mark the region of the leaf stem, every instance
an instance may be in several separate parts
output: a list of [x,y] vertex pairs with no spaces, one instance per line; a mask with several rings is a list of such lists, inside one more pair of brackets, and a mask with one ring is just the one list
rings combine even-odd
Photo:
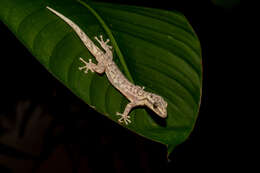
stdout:
[[90,11],[97,19],[103,27],[105,31],[108,35],[108,36],[110,39],[113,46],[114,47],[117,54],[119,58],[121,64],[122,64],[126,77],[133,83],[134,83],[134,81],[132,77],[130,72],[129,71],[123,56],[121,52],[113,35],[109,28],[104,21],[97,13],[96,11],[87,4],[81,0],[77,0],[77,1],[88,9],[90,10]]

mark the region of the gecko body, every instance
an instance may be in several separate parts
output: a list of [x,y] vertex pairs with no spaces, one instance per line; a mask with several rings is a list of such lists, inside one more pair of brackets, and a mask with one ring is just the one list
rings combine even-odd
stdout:
[[98,37],[94,37],[97,42],[99,43],[103,50],[96,46],[90,38],[83,32],[81,28],[68,18],[53,9],[49,7],[45,7],[49,10],[55,14],[67,23],[76,33],[87,48],[96,59],[98,63],[97,64],[93,63],[91,59],[89,59],[89,62],[85,61],[84,59],[80,57],[80,61],[85,65],[79,68],[79,70],[83,70],[86,75],[90,69],[91,72],[95,72],[101,74],[105,73],[110,83],[126,97],[130,101],[127,105],[123,113],[116,112],[116,114],[120,116],[119,121],[120,123],[124,122],[126,124],[131,123],[129,114],[132,109],[137,106],[147,106],[152,110],[158,115],[163,118],[167,118],[167,102],[160,96],[150,92],[144,91],[144,87],[139,86],[132,83],[128,80],[120,70],[116,64],[113,60],[112,46],[108,45],[109,39],[104,42],[102,34],[98,39]]

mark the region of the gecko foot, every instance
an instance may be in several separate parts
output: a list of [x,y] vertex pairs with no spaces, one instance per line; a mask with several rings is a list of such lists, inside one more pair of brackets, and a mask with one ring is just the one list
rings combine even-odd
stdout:
[[94,72],[92,65],[93,63],[92,64],[92,59],[89,59],[89,62],[87,62],[83,59],[80,57],[80,59],[79,57],[80,61],[82,61],[85,65],[81,67],[79,67],[79,70],[81,70],[85,69],[84,73],[86,73],[87,75],[89,69],[91,72]]
[[127,126],[129,122],[130,123],[131,123],[130,116],[117,112],[116,115],[118,115],[122,117],[118,119],[118,122],[123,123],[124,122]]
[[102,48],[106,50],[107,52],[107,50],[111,50],[112,48],[112,46],[108,45],[108,44],[110,40],[108,38],[105,42],[103,39],[103,36],[102,35],[98,36],[101,38],[99,40],[98,37],[96,37],[94,38],[98,41]]

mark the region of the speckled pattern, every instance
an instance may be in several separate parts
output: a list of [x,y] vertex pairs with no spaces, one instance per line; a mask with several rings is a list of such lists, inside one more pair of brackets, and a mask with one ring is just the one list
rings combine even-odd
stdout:
[[77,34],[81,40],[87,48],[96,59],[99,64],[94,64],[90,58],[88,63],[83,58],[79,58],[82,63],[84,63],[84,66],[80,67],[79,66],[79,70],[83,70],[87,74],[89,69],[92,72],[96,72],[100,74],[105,73],[107,77],[111,84],[123,94],[130,102],[126,107],[123,113],[115,113],[121,117],[117,120],[121,123],[125,123],[126,125],[131,122],[129,114],[132,109],[137,106],[147,106],[152,110],[158,115],[163,118],[167,118],[167,102],[160,96],[153,93],[148,92],[144,91],[144,87],[132,84],[124,75],[113,60],[112,46],[108,45],[109,39],[105,41],[103,40],[103,36],[95,37],[95,38],[102,48],[104,49],[105,53],[97,47],[87,35],[83,32],[81,28],[72,21],[63,15],[53,9],[49,7],[45,7],[49,10],[58,16],[66,22]]

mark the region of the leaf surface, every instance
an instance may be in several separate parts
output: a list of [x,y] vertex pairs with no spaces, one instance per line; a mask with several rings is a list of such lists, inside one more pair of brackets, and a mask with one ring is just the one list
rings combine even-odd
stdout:
[[142,107],[134,109],[130,114],[132,123],[125,127],[147,138],[168,145],[168,154],[172,151],[174,147],[184,141],[192,131],[197,117],[200,103],[202,78],[201,52],[199,40],[185,17],[178,12],[140,7],[78,0],[0,0],[0,18],[35,57],[51,73],[76,95],[100,113],[117,122],[118,118],[115,112],[123,112],[128,100],[110,84],[106,76],[93,73],[85,74],[77,68],[83,65],[79,60],[80,56],[86,60],[90,58],[95,62],[95,58],[90,53],[70,26],[46,8],[48,6],[56,10],[76,23],[93,41],[97,45],[94,36],[101,35],[111,40],[114,51],[114,60],[126,77],[136,85],[145,86],[145,90],[161,95],[168,103],[168,119],[161,119],[149,109]]

